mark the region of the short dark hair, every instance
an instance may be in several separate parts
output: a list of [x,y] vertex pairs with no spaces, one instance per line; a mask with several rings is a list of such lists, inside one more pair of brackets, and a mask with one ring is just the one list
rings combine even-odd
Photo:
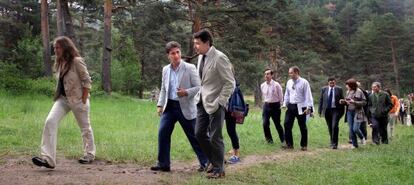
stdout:
[[270,70],[271,75],[273,75],[273,70],[269,68],[267,68],[263,71],[265,72]]
[[329,77],[328,79],[328,83],[330,81],[336,81],[336,78],[334,77]]
[[300,70],[298,66],[293,66],[289,68],[293,70],[293,72],[295,72],[299,74],[300,72]]
[[209,42],[209,45],[212,46],[213,46],[213,37],[211,32],[207,29],[203,29],[199,31],[195,33],[194,32],[193,38],[195,39],[199,39],[204,43]]
[[356,90],[358,85],[357,86],[357,81],[355,79],[351,78],[352,79],[348,79],[346,82],[346,86],[347,84],[348,86],[351,90]]
[[165,50],[167,54],[169,53],[171,49],[176,48],[181,49],[181,45],[177,42],[175,41],[171,41],[167,43],[165,47]]

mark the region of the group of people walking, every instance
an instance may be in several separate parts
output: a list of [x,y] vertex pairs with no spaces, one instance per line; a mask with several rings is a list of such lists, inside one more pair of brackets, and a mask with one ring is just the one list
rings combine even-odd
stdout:
[[[224,160],[224,146],[222,130],[225,119],[226,127],[232,142],[232,156],[229,161],[233,163],[240,161],[239,156],[239,140],[236,130],[236,122],[232,113],[227,110],[229,99],[237,89],[234,74],[234,69],[227,56],[213,46],[213,36],[210,31],[203,29],[193,35],[193,39],[195,51],[199,54],[197,66],[183,61],[181,55],[181,47],[178,42],[172,41],[166,44],[165,51],[170,63],[163,67],[161,87],[157,105],[157,112],[161,118],[158,133],[158,151],[157,164],[149,169],[156,171],[170,171],[171,162],[170,158],[171,136],[176,122],[180,123],[198,159],[199,165],[198,171],[205,172],[208,178],[221,178],[225,176]],[[91,79],[85,64],[73,42],[68,37],[57,37],[54,42],[56,57],[54,67],[58,78],[53,106],[46,120],[42,136],[41,147],[41,156],[32,158],[33,164],[48,168],[56,168],[56,148],[58,123],[71,110],[74,114],[82,133],[84,154],[78,161],[83,164],[90,164],[95,158],[95,147],[93,133],[90,122],[89,92],[91,87]],[[372,91],[368,93],[361,89],[355,79],[346,80],[346,90],[345,96],[341,87],[337,86],[335,78],[328,78],[328,86],[322,88],[319,103],[319,115],[325,117],[330,137],[330,146],[334,149],[338,148],[339,119],[346,113],[346,120],[349,124],[350,136],[353,147],[358,148],[357,137],[361,138],[364,143],[367,137],[362,125],[369,123],[372,127],[372,139],[375,144],[388,143],[387,126],[389,121],[396,120],[400,112],[400,106],[397,98],[381,90],[381,84],[377,82],[372,83]],[[297,66],[289,67],[289,79],[286,84],[284,93],[281,85],[273,79],[273,72],[270,68],[264,71],[265,81],[261,86],[263,105],[262,117],[265,142],[274,143],[270,128],[270,118],[272,119],[277,131],[282,148],[287,149],[294,149],[292,129],[296,117],[301,132],[300,149],[306,152],[308,145],[308,132],[306,122],[314,110],[313,99],[310,85],[308,81],[300,76],[300,70]],[[281,122],[282,108],[286,108],[283,128]],[[389,133],[392,137],[392,126]]]

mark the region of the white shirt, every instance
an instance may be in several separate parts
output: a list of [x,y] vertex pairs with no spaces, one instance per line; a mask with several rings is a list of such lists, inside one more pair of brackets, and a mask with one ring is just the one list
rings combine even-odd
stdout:
[[303,112],[302,108],[309,108],[313,107],[313,99],[309,83],[306,79],[299,77],[298,79],[294,81],[293,79],[288,80],[287,85],[286,83],[286,88],[285,92],[283,105],[285,106],[288,104],[297,104],[299,114],[303,114]]
[[261,89],[263,102],[272,103],[278,102],[282,102],[283,101],[283,97],[282,88],[280,84],[272,79],[269,83],[267,81],[261,84]]

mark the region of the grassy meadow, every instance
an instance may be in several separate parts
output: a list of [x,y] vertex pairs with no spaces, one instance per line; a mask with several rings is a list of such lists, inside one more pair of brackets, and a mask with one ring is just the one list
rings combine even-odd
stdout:
[[[368,144],[356,150],[347,149],[335,150],[327,150],[329,141],[328,131],[324,120],[316,116],[308,122],[309,142],[308,151],[318,151],[313,154],[300,157],[260,164],[251,167],[243,168],[235,173],[226,173],[226,178],[215,181],[209,180],[197,173],[192,174],[186,182],[190,184],[203,184],[207,183],[220,184],[412,184],[414,180],[414,151],[413,147],[414,139],[414,127],[408,127],[400,124],[396,126],[394,139],[387,145],[376,146]],[[91,103],[91,121],[94,132],[97,151],[97,158],[117,162],[129,162],[147,166],[155,164],[157,156],[157,134],[159,122],[159,118],[156,113],[156,103],[115,94],[111,96],[92,96]],[[44,121],[53,103],[50,97],[39,95],[14,96],[4,93],[0,93],[0,161],[2,156],[27,155],[27,156],[38,155]],[[246,119],[245,124],[237,126],[240,139],[242,161],[245,155],[266,155],[285,152],[280,149],[276,130],[272,124],[271,128],[275,144],[265,144],[261,121],[261,110],[257,108],[251,108],[249,115]],[[71,112],[59,123],[57,155],[69,158],[77,158],[82,155],[82,143],[79,129],[73,116]],[[171,157],[173,161],[195,161],[195,156],[178,122],[172,137],[172,144]],[[339,141],[342,145],[348,142],[348,126],[341,120]],[[299,149],[299,128],[295,122],[294,130],[295,152]],[[225,129],[223,129],[226,151],[231,150],[231,143]]]

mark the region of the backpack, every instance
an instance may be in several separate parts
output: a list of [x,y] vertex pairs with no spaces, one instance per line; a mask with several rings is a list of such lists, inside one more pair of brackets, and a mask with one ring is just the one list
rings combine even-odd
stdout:
[[249,109],[249,105],[245,103],[243,95],[239,87],[241,85],[237,84],[229,100],[228,109],[228,111],[233,118],[234,118],[236,123],[239,124],[243,124],[244,120],[244,119],[248,114]]

